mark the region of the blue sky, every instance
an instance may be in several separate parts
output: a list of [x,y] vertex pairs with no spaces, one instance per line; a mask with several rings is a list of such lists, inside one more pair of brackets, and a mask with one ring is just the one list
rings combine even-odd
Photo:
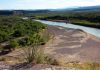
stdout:
[[49,9],[64,8],[76,7],[83,6],[91,6],[100,5],[100,0],[0,0],[0,7],[1,11],[3,9]]

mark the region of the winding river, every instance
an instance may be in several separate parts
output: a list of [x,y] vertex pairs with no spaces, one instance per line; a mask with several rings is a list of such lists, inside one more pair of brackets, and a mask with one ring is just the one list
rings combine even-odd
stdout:
[[45,24],[57,26],[67,27],[68,28],[80,29],[95,36],[100,38],[100,29],[89,27],[88,27],[77,25],[72,24],[68,23],[67,24],[63,22],[55,22],[42,20],[35,20],[41,22]]

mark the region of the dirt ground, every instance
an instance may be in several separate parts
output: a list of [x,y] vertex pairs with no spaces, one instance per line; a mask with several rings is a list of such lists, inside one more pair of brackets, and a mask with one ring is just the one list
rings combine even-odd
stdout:
[[[48,29],[47,29],[49,33],[53,35],[53,37],[45,46],[44,50],[45,54],[46,54],[50,57],[54,59],[55,59],[66,62],[75,62],[73,61],[77,62],[75,61],[80,62],[95,62],[100,63],[100,38],[98,38],[81,30],[76,29],[75,31],[75,29],[71,29],[58,26],[48,26]],[[14,60],[16,63],[20,61],[18,60],[16,59],[20,59],[22,58],[22,52],[21,50],[23,49],[16,49],[16,50],[6,55],[4,55],[10,63],[13,63]],[[21,61],[23,60],[19,60]]]
[[98,38],[81,30],[76,29],[75,31],[75,29],[71,29],[57,26],[48,26],[48,30],[50,34],[51,32],[54,36],[55,37],[44,46],[46,46],[45,49],[45,53],[49,55],[53,58],[59,60],[63,62],[71,62],[75,61],[80,62],[95,62],[100,63],[100,53],[99,55],[100,51],[100,38]]
[[[48,26],[48,29],[47,29],[50,34],[52,34],[52,36],[53,38],[45,45],[44,50],[45,54],[52,58],[65,63],[78,62],[78,63],[85,62],[95,62],[100,63],[100,38],[98,38],[81,30],[77,29],[71,29],[58,26]],[[23,58],[22,57],[22,49],[16,49],[16,50],[6,55],[3,56],[6,57],[7,57],[7,61],[9,61],[6,63],[16,64],[14,63],[19,63],[19,60],[16,60],[19,59]],[[41,65],[35,65],[30,68],[29,67],[28,70],[61,70],[61,69],[64,70],[62,69],[67,70],[77,70],[79,69],[69,68],[59,67],[59,66],[57,67],[49,65],[45,65],[39,64]],[[5,64],[1,62],[0,66],[1,66],[0,68],[3,68],[5,69],[7,67],[8,69],[9,67],[5,62]],[[25,66],[21,66],[22,68],[18,68],[18,70],[26,70],[28,69],[27,68],[23,68]],[[16,65],[14,65],[18,67],[21,67]],[[17,70],[16,67],[15,68],[15,70]],[[4,66],[6,65],[6,67]],[[4,69],[2,69],[0,69],[2,70]],[[20,60],[21,61],[23,60]],[[29,65],[30,67],[30,64]]]

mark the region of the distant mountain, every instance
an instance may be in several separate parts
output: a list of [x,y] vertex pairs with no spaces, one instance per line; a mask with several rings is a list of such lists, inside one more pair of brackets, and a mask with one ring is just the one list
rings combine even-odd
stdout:
[[0,10],[0,15],[11,15],[24,14],[32,14],[39,13],[43,13],[56,12],[80,12],[93,11],[100,11],[100,6],[89,6],[85,7],[77,7],[73,8],[61,9],[53,9],[39,10]]
[[9,10],[0,10],[0,15],[8,15],[13,14],[13,12]]
[[79,12],[92,11],[100,11],[100,6],[89,6],[85,7],[77,7],[73,8],[61,9],[56,9],[52,11],[64,12]]
[[0,10],[0,15],[15,15],[22,14],[26,14],[39,13],[47,13],[51,11],[49,10]]
[[50,11],[48,10],[13,10],[13,12],[20,13],[27,14],[31,13],[29,14],[34,13],[46,13]]
[[100,11],[100,6],[90,6],[86,7],[81,7],[71,10],[74,11]]

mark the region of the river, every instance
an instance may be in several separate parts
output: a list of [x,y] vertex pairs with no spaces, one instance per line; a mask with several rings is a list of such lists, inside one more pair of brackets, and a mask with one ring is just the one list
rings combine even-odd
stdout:
[[63,22],[55,22],[42,20],[35,20],[41,22],[45,24],[57,26],[67,27],[67,28],[80,29],[95,36],[100,38],[100,29],[96,28],[88,27],[77,25],[72,24],[68,23],[67,24]]

